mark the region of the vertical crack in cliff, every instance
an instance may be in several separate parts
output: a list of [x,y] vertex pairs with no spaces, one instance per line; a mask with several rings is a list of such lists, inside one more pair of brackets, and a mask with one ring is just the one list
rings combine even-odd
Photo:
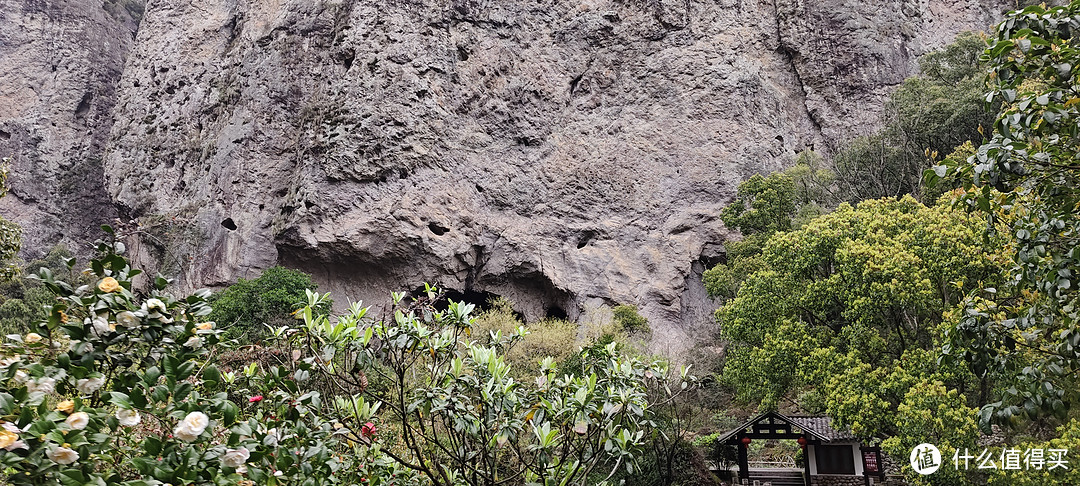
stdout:
[[802,105],[819,138],[824,139],[822,126],[817,117],[810,109],[807,104],[808,96],[808,92],[795,59],[797,53],[791,48],[785,42],[780,23],[781,21],[778,0],[773,0],[774,15],[776,28],[776,36],[778,44],[777,50],[784,55],[788,62],[797,84],[802,95]]

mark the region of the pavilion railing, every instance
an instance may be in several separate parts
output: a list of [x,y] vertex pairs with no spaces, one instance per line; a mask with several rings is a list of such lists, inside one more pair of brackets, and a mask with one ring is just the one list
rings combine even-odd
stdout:
[[748,461],[748,467],[765,468],[795,468],[799,467],[794,457],[783,457],[776,460],[765,461],[763,460],[752,460]]

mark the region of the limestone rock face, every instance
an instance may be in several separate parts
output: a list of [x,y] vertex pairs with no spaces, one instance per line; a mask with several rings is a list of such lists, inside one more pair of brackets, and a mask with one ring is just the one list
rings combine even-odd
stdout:
[[124,216],[137,258],[182,276],[186,286],[223,285],[279,262],[310,272],[335,298],[385,302],[388,292],[435,281],[450,289],[506,295],[530,320],[558,314],[578,318],[615,303],[637,304],[653,324],[656,350],[684,348],[691,333],[710,326],[712,309],[700,281],[701,270],[721,259],[728,233],[717,216],[744,177],[780,168],[805,147],[823,151],[876,125],[884,95],[915,70],[916,56],[947,43],[961,30],[987,28],[1010,2],[985,0],[580,0],[392,0],[372,3],[353,0],[150,0],[123,73],[104,162],[108,194]]
[[121,76],[126,54],[134,44],[136,26],[142,11],[142,0],[58,0],[54,1],[0,0],[0,157],[11,157],[8,197],[0,198],[0,212],[23,226],[23,243],[30,256],[38,256],[56,243],[78,244],[101,236],[97,226],[116,217],[116,210],[104,187],[102,156],[110,135],[117,84]]

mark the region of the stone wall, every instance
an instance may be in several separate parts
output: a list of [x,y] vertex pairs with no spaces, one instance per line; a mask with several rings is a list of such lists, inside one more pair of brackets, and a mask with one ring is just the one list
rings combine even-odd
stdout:
[[865,478],[861,476],[847,475],[813,475],[811,478],[811,486],[865,486]]

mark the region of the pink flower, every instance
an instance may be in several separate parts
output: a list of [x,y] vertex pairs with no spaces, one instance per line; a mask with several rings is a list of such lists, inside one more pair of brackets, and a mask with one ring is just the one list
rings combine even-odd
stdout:
[[361,430],[361,434],[365,437],[369,438],[373,437],[376,433],[376,429],[375,425],[371,422],[367,422],[362,426]]
[[249,403],[256,403],[261,401],[265,398],[261,395],[257,395],[249,398]]

